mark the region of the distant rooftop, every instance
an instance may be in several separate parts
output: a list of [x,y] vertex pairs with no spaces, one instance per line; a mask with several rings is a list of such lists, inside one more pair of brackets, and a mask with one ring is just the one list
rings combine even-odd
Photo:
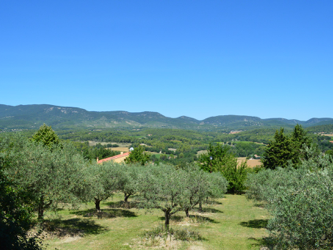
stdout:
[[102,163],[108,161],[117,159],[121,158],[126,157],[131,153],[129,152],[125,153],[123,153],[118,155],[103,159],[99,160],[97,160],[97,163]]

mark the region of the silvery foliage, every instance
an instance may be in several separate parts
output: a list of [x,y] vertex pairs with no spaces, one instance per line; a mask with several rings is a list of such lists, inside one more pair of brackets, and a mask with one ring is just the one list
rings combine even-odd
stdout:
[[195,206],[201,202],[205,202],[207,197],[216,198],[221,198],[226,192],[228,183],[221,173],[217,172],[213,173],[209,173],[202,170],[199,166],[194,164],[188,165],[184,168],[185,179],[184,180],[185,192],[184,194],[185,198],[181,200],[181,204],[182,209],[188,212]]
[[74,205],[80,203],[80,193],[85,189],[84,180],[84,171],[86,163],[82,156],[76,152],[75,148],[68,144],[64,144],[60,146],[55,146],[51,149],[40,143],[34,143],[21,136],[18,135],[6,141],[5,157],[11,158],[10,165],[6,170],[6,174],[13,182],[16,188],[27,190],[31,204],[36,208],[44,210],[49,208],[54,209],[65,203],[70,203]]
[[252,198],[263,202],[272,216],[267,227],[270,232],[271,248],[276,249],[321,249],[332,248],[333,244],[333,175],[333,165],[328,157],[324,155],[315,153],[314,149],[306,148],[306,151],[309,157],[301,160],[302,164],[296,169],[291,165],[285,169],[279,168],[275,170],[263,170],[256,174],[249,174],[247,182],[248,190],[247,194],[248,198]]
[[162,210],[165,214],[165,224],[168,225],[169,223],[170,216],[179,211],[188,211],[200,202],[208,197],[219,198],[226,192],[227,182],[225,178],[219,173],[206,173],[197,166],[193,165],[186,166],[185,169],[177,169],[173,166],[167,165],[148,165],[140,176],[139,185],[139,191],[143,200],[144,207],[148,208],[157,208]]
[[161,164],[159,166],[153,165],[148,165],[143,173],[140,177],[140,186],[139,190],[144,201],[144,206],[147,208],[158,208],[164,211],[168,211],[171,215],[177,212],[182,209],[179,204],[181,204],[185,198],[185,177],[186,179],[185,171],[181,169],[176,170],[174,166]]
[[99,202],[107,199],[111,196],[118,190],[121,178],[121,173],[123,165],[111,161],[101,164],[93,163],[88,167],[86,177],[88,181],[86,185],[86,200],[93,200],[99,204]]
[[141,166],[141,164],[132,164],[130,165],[126,164],[123,164],[119,165],[120,170],[121,168],[118,190],[124,193],[124,201],[127,202],[127,199],[131,196],[135,195],[139,190],[139,184],[140,176],[143,172],[144,174],[145,167]]

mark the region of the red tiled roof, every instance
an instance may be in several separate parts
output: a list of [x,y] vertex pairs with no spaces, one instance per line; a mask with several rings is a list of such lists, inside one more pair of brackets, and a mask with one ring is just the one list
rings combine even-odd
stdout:
[[330,141],[330,143],[333,143],[333,141]]
[[115,156],[103,159],[97,161],[97,163],[100,163],[116,159],[128,156],[130,153],[131,152],[127,152],[127,153],[120,154]]

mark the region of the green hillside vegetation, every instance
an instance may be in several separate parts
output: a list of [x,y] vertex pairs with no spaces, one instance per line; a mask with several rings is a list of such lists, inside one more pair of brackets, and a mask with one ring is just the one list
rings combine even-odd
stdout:
[[142,112],[134,113],[123,111],[112,111],[102,112],[88,111],[80,108],[49,105],[26,105],[12,106],[0,104],[0,129],[6,130],[17,129],[38,129],[44,122],[56,129],[83,129],[92,128],[96,129],[115,128],[163,128],[186,129],[208,131],[212,131],[218,129],[228,131],[238,129],[246,130],[258,128],[278,128],[280,127],[291,128],[297,124],[307,127],[316,125],[333,124],[333,118],[313,118],[307,121],[290,120],[279,118],[263,119],[256,117],[248,116],[226,115],[211,117],[201,120],[183,116],[176,118],[172,118],[166,117],[156,112]]
[[[206,249],[257,249],[264,246],[280,249],[328,249],[333,242],[331,235],[332,209],[332,186],[333,160],[330,149],[324,155],[317,141],[323,145],[324,136],[308,133],[298,124],[291,131],[277,130],[267,145],[238,139],[242,137],[251,135],[250,131],[232,134],[164,129],[160,132],[155,129],[134,130],[64,131],[58,134],[44,124],[36,133],[0,133],[0,177],[1,193],[0,206],[6,209],[1,214],[1,231],[7,233],[2,240],[9,246],[17,246],[16,249],[42,249],[40,233],[45,236],[44,241],[52,248],[85,249],[124,249],[137,248],[148,249],[156,247],[180,249],[195,247]],[[135,146],[136,153],[126,164],[107,162],[97,165],[92,152],[112,152],[107,149],[108,142],[91,146],[87,143],[71,141],[82,136],[96,138],[107,136],[113,143],[126,138]],[[263,151],[264,168],[249,169],[245,162],[239,167],[234,152],[259,150]],[[143,147],[136,146],[143,142],[155,151],[165,145],[158,160],[153,163],[154,159],[145,152]],[[190,155],[201,147],[207,149],[206,153],[192,159]],[[252,134],[260,136],[259,141],[270,134],[269,130],[260,131],[256,130]],[[244,192],[248,198],[255,201],[245,200]],[[238,194],[231,196],[224,193]]]
[[[237,157],[251,157],[256,154],[262,156],[266,146],[272,140],[277,129],[271,128],[264,128],[245,131],[235,134],[230,134],[223,131],[205,131],[159,128],[141,128],[139,129],[96,129],[56,130],[60,140],[71,141],[80,152],[88,159],[103,159],[114,155],[121,151],[110,144],[118,144],[127,143],[128,148],[132,146],[135,148],[142,144],[146,144],[145,151],[152,153],[151,158],[154,162],[162,162],[180,166],[186,165],[186,163],[197,161],[197,152],[208,149],[209,143],[221,143],[231,146],[231,152]],[[333,143],[330,143],[331,138],[310,132],[308,134],[314,143],[318,144],[319,150],[325,152],[333,148]],[[34,134],[34,130],[26,130],[21,133],[28,137]],[[285,128],[284,133],[289,136],[292,132],[292,128]],[[88,147],[88,141],[93,141],[96,147]],[[117,152],[113,152],[107,149],[112,147]],[[309,127],[305,130],[309,131]],[[176,150],[169,150],[170,148]]]

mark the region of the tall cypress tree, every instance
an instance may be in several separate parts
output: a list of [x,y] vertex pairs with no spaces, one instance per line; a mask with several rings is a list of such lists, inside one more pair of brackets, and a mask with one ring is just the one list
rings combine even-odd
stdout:
[[270,141],[264,154],[264,157],[262,161],[264,165],[265,168],[274,169],[277,167],[286,167],[288,163],[288,161],[292,160],[294,156],[293,143],[290,137],[289,137],[284,134],[284,130],[282,127],[281,129],[276,131],[274,136],[274,140]]
[[312,143],[306,132],[301,125],[297,124],[294,129],[290,136],[284,134],[284,129],[277,130],[274,137],[274,140],[270,141],[264,154],[264,158],[262,160],[265,168],[275,169],[277,167],[286,167],[291,162],[296,168],[300,164],[300,160],[307,157],[302,149],[305,146],[309,147]]

